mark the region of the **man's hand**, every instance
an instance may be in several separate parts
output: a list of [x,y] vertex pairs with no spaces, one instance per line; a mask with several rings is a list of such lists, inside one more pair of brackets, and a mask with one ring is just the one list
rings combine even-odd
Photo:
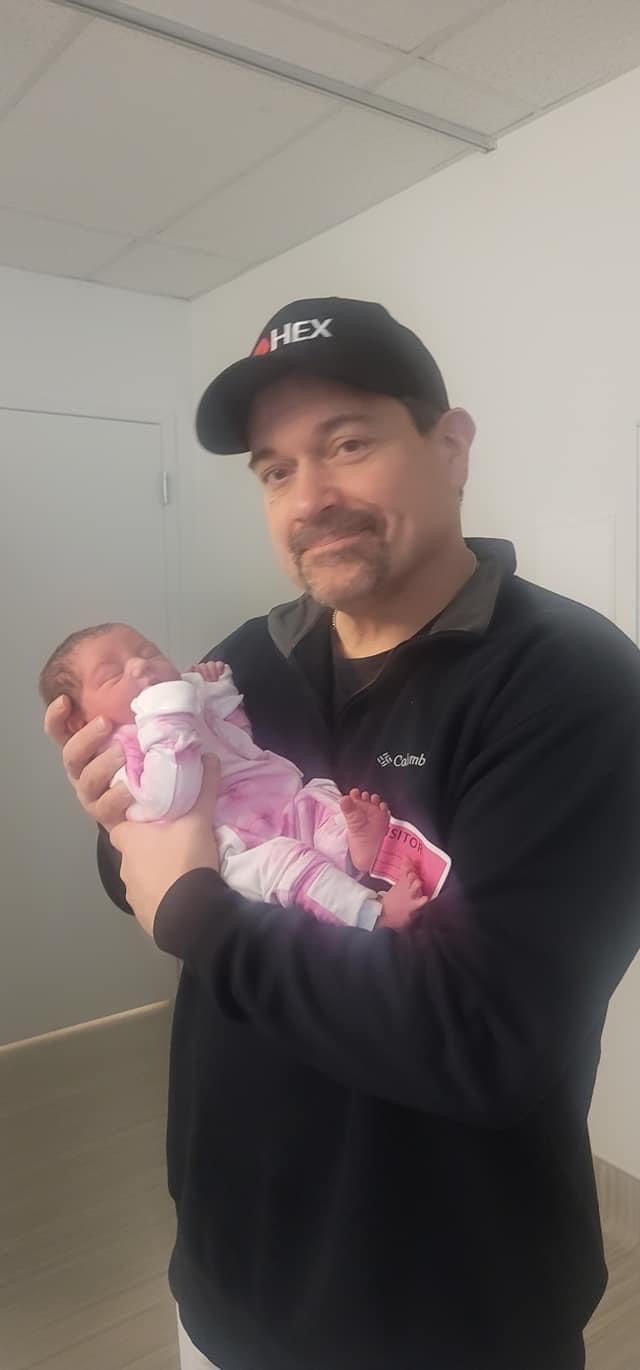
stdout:
[[165,894],[180,877],[193,870],[202,868],[219,869],[218,847],[213,829],[213,817],[217,798],[220,766],[217,757],[209,755],[204,758],[204,774],[201,792],[195,807],[183,817],[171,822],[146,823],[122,822],[111,831],[111,843],[122,856],[120,876],[126,887],[127,901],[141,926],[151,937],[157,910]]
[[87,814],[109,832],[117,824],[121,823],[133,799],[126,786],[119,784],[111,790],[110,783],[115,773],[124,763],[124,752],[118,744],[101,751],[105,740],[113,730],[113,724],[103,719],[94,720],[75,733],[71,733],[69,726],[71,704],[67,696],[61,696],[48,707],[44,721],[45,733],[61,748],[65,771],[80,803]]

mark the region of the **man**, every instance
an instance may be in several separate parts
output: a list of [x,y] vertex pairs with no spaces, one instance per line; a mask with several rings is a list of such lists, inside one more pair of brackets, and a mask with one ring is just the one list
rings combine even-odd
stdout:
[[[184,961],[174,1020],[168,1137],[169,1182],[179,1221],[170,1277],[183,1325],[184,1363],[241,1370],[577,1370],[584,1365],[583,1331],[606,1282],[587,1123],[607,1003],[640,943],[640,661],[634,645],[597,614],[518,580],[509,544],[464,543],[459,516],[474,425],[465,411],[450,408],[441,372],[421,342],[377,305],[336,298],[294,302],[271,319],[250,356],[225,371],[205,392],[198,414],[199,439],[214,452],[251,452],[274,544],[304,597],[241,628],[211,654],[232,666],[259,744],[289,756],[305,774],[381,792],[395,816],[414,824],[417,840],[445,851],[453,864],[444,888],[408,930],[367,932],[319,923],[303,911],[252,903],[229,890],[219,876],[210,816],[216,785],[212,768],[197,809],[173,826],[122,824],[129,796],[106,787],[122,759],[115,747],[99,756],[96,724],[66,743],[65,764],[85,809],[101,824],[100,869],[108,890],[166,950]],[[48,715],[48,731],[63,742],[66,704],[61,701]]]

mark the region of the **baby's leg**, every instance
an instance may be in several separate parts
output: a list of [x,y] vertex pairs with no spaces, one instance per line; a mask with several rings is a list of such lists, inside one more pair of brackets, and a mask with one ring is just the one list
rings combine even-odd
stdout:
[[370,891],[346,873],[328,863],[322,855],[293,838],[277,837],[248,850],[238,850],[236,843],[221,844],[225,849],[221,864],[221,874],[231,887],[247,897],[288,907],[297,904],[321,919],[372,929],[380,912],[380,905]]
[[294,795],[288,810],[288,821],[282,831],[323,855],[330,864],[344,871],[352,871],[349,860],[348,841],[345,820],[341,810],[341,794],[334,782],[326,779],[312,779]]
[[390,814],[387,805],[382,802],[379,795],[353,789],[341,802],[341,808],[347,828],[349,851],[355,868],[362,872],[369,872],[374,863],[389,824]]

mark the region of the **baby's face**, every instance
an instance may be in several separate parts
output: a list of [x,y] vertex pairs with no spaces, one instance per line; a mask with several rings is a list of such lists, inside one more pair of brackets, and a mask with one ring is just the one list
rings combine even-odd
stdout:
[[124,625],[119,625],[112,630],[96,637],[89,638],[79,644],[73,652],[72,668],[80,683],[80,710],[85,723],[101,715],[118,726],[133,722],[131,702],[144,688],[164,681],[180,679],[180,674],[170,660],[155,646],[134,629]]

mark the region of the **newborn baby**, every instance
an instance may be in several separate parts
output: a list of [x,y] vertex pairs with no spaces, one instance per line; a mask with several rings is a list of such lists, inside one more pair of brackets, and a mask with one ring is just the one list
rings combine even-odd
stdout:
[[110,623],[74,633],[53,652],[40,676],[40,692],[47,705],[63,693],[71,700],[69,727],[73,733],[100,715],[117,726],[107,745],[118,739],[126,761],[111,783],[124,782],[134,798],[126,817],[132,821],[174,820],[189,811],[200,794],[204,753],[216,753],[222,765],[214,821],[220,857],[220,872],[229,885],[245,896],[285,906],[299,904],[319,918],[372,930],[375,925],[397,928],[407,925],[428,900],[412,863],[404,862],[391,889],[379,896],[350,872],[371,873],[390,826],[390,813],[379,797],[355,790],[343,797],[331,780],[317,779],[304,785],[301,771],[287,759],[257,747],[229,666],[206,662],[182,675],[165,655],[131,626]]

